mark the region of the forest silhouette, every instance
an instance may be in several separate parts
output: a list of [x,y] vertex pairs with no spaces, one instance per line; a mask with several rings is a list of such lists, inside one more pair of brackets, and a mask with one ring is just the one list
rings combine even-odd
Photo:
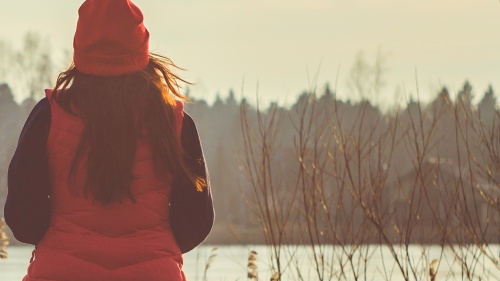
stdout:
[[[244,99],[240,101],[236,100],[234,92],[230,91],[226,99],[217,98],[213,104],[208,104],[205,100],[193,98],[186,106],[186,111],[196,121],[209,169],[217,218],[216,227],[208,242],[217,243],[264,243],[264,238],[260,233],[259,222],[251,199],[252,191],[245,169],[245,154],[240,111],[240,106],[245,106],[249,119],[255,119],[259,112],[263,118],[268,118],[273,111],[279,110],[284,117],[276,137],[279,147],[274,156],[280,172],[292,179],[297,172],[293,159],[297,157],[294,150],[294,122],[293,117],[300,108],[311,101],[311,93],[303,93],[291,107],[285,108],[271,103],[268,108],[259,111]],[[445,172],[446,181],[453,181],[460,166],[464,166],[467,159],[459,159],[455,145],[457,137],[456,114],[450,107],[453,102],[447,89],[443,89],[430,104],[424,105],[412,100],[399,114],[401,128],[412,126],[411,119],[419,121],[418,112],[425,111],[433,112],[427,119],[438,118],[434,128],[423,119],[421,125],[437,132],[433,137],[432,146],[426,157],[426,173],[431,173],[437,166]],[[0,186],[0,204],[4,204],[7,191],[7,172],[10,159],[13,155],[22,126],[32,108],[36,103],[36,99],[28,98],[20,104],[15,102],[13,93],[7,84],[0,84],[0,91]],[[341,126],[351,128],[362,111],[367,131],[375,138],[385,133],[395,113],[391,111],[384,113],[365,100],[357,103],[338,101],[333,93],[327,85],[323,92],[317,98],[317,102],[322,107],[334,110],[341,116]],[[498,110],[494,93],[490,86],[478,104],[473,104],[472,88],[467,81],[456,98],[464,108],[472,116],[480,116],[485,127],[499,129]],[[400,180],[415,177],[414,165],[406,155],[404,144],[394,146],[394,160]],[[387,181],[392,184],[386,195],[388,204],[401,204],[404,209],[404,203],[394,202],[388,197],[392,194],[397,194],[400,183],[396,182],[396,173],[388,175]],[[484,183],[495,181],[497,193],[500,180],[500,172],[494,170],[491,179],[483,178]],[[498,237],[491,232],[487,240],[494,242]],[[479,149],[473,157],[479,159],[483,159]],[[323,110],[321,120],[329,118]],[[473,198],[474,194],[465,194],[466,198]],[[458,147],[461,151],[465,154],[466,147]],[[498,212],[496,216],[498,222]]]

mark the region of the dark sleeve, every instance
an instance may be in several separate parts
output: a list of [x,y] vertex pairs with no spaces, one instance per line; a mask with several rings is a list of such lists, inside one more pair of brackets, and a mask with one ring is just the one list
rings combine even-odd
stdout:
[[47,140],[50,128],[51,116],[49,101],[45,97],[36,105],[30,114],[22,130],[15,153],[9,165],[8,178],[8,193],[4,210],[5,220],[7,224],[11,229],[15,238],[22,242],[36,245],[44,236],[49,226],[51,209],[50,202],[50,186],[48,164],[48,160],[46,150]]
[[181,137],[181,142],[186,154],[185,160],[187,164],[196,175],[206,179],[207,187],[201,192],[197,191],[195,186],[191,183],[174,177],[174,180],[171,193],[170,216],[170,223],[174,235],[182,253],[186,253],[194,248],[204,241],[210,232],[214,222],[214,212],[210,184],[201,145],[194,121],[189,115],[184,114]]

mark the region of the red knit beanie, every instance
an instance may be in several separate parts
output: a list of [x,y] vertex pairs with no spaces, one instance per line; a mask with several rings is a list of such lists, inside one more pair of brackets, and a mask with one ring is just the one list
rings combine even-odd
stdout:
[[114,76],[131,73],[144,69],[147,65],[149,61],[149,33],[143,23],[143,15],[139,8],[128,0],[86,0],[79,9],[79,17],[73,43],[74,49],[74,62],[76,67],[79,71],[87,74],[103,76]]

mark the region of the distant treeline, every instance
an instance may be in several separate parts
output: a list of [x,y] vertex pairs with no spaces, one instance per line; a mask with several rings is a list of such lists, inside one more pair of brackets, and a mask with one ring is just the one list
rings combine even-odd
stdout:
[[[296,164],[299,157],[297,150],[298,137],[297,130],[301,120],[313,118],[310,114],[314,114],[314,123],[323,122],[325,127],[333,125],[346,129],[357,130],[352,134],[362,134],[363,129],[370,137],[366,140],[375,139],[387,133],[388,128],[395,125],[403,131],[416,126],[422,130],[422,136],[432,138],[428,141],[429,145],[417,172],[412,158],[407,156],[411,145],[395,141],[390,149],[381,153],[392,153],[390,164],[381,163],[383,167],[395,171],[389,173],[384,181],[390,188],[386,188],[381,199],[386,205],[403,207],[406,203],[394,196],[401,193],[401,186],[413,184],[419,172],[430,172],[438,167],[443,171],[437,181],[449,182],[455,180],[456,171],[473,158],[478,162],[485,158],[478,144],[472,143],[465,146],[456,141],[462,136],[457,120],[464,117],[464,122],[473,122],[480,121],[484,128],[500,131],[499,112],[494,93],[491,87],[484,93],[479,103],[473,104],[472,88],[467,81],[453,99],[445,87],[431,103],[423,105],[416,101],[411,101],[402,108],[383,113],[365,100],[355,103],[340,101],[327,85],[321,93],[302,93],[292,106],[285,108],[273,103],[264,109],[258,110],[247,103],[245,99],[237,101],[232,90],[224,100],[218,97],[212,105],[203,100],[194,99],[186,105],[186,111],[196,122],[209,168],[211,183],[213,190],[216,213],[216,226],[208,242],[219,243],[264,243],[264,236],[260,230],[262,222],[259,216],[259,202],[255,202],[255,190],[250,181],[248,162],[248,152],[245,148],[244,141],[260,141],[258,136],[242,135],[242,125],[241,110],[245,109],[245,119],[256,128],[267,122],[278,112],[281,120],[273,138],[276,148],[270,155],[281,180],[281,188],[296,186],[298,169]],[[8,84],[1,84],[0,92],[0,205],[3,206],[7,190],[6,181],[8,165],[15,149],[22,125],[36,102],[35,98],[29,98],[20,104],[16,103]],[[485,175],[483,182],[495,185],[495,192],[499,192],[500,174],[498,170],[493,170],[487,179]],[[464,158],[465,150],[477,149],[476,153]],[[494,217],[498,222],[498,209],[492,218],[485,214],[481,219],[489,220]],[[336,142],[333,137],[323,142],[332,144]],[[497,237],[488,231],[489,241]],[[460,105],[460,113],[453,109],[456,104]],[[327,153],[318,146],[316,153]],[[466,194],[465,198],[475,198],[475,194]],[[314,113],[308,106],[315,105]],[[359,120],[366,120],[360,127]],[[499,145],[496,140],[491,145]],[[314,135],[316,128],[309,133]],[[336,119],[334,123],[327,122]]]

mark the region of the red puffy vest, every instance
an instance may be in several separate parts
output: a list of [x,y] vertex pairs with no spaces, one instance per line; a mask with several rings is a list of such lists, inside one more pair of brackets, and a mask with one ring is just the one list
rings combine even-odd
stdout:
[[[133,168],[134,180],[132,184],[132,191],[136,199],[136,203],[126,200],[122,202],[105,205],[94,201],[90,198],[86,199],[82,192],[69,191],[68,184],[69,171],[81,137],[83,126],[81,119],[64,111],[51,96],[51,91],[46,91],[51,107],[51,126],[47,147],[51,177],[51,191],[52,213],[50,226],[46,234],[37,246],[34,258],[28,269],[28,274],[23,280],[91,281],[186,280],[182,268],[183,260],[169,225],[169,210],[171,179],[167,181],[158,179],[153,171],[151,152],[146,141],[138,141],[135,163]],[[180,135],[183,113],[183,104],[178,101],[176,109],[178,135]],[[81,165],[82,169],[76,175],[77,186],[83,185],[86,165],[84,156]]]

